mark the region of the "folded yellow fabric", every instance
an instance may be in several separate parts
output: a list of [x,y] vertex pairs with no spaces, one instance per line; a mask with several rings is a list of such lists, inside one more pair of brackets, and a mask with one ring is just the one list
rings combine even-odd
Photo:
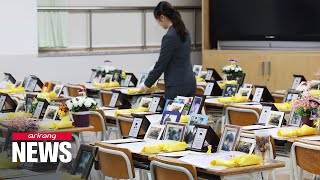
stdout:
[[204,80],[204,79],[200,77],[196,77],[196,82],[203,82]]
[[248,100],[246,96],[242,96],[241,94],[236,94],[235,96],[229,97],[222,97],[218,98],[218,102],[223,103],[234,103],[247,102]]
[[279,129],[277,133],[278,136],[285,137],[289,137],[289,138],[293,137],[297,137],[311,135],[315,135],[319,133],[318,129],[310,127],[306,125],[303,125],[302,127],[291,130],[283,130]]
[[309,95],[317,97],[320,96],[320,90],[309,90]]
[[163,151],[166,152],[172,152],[183,151],[187,149],[188,145],[187,146],[186,142],[169,142],[165,144],[164,143]]
[[292,104],[287,102],[285,103],[274,103],[274,104],[279,111],[290,111],[292,108]]
[[189,119],[190,119],[190,115],[182,115],[179,121],[179,123],[188,123]]
[[[132,94],[143,93],[143,91],[141,89],[137,88],[129,88],[128,90],[128,94]],[[153,86],[146,91],[147,92],[154,92],[158,90],[158,87],[157,86]]]
[[10,94],[8,93],[12,94],[25,92],[25,88],[21,86],[20,86],[16,88],[15,88],[11,85],[7,85],[6,89],[7,88],[8,89],[0,90],[1,93],[3,93]]
[[117,110],[115,112],[115,116],[118,116],[120,114],[127,114],[141,112],[149,112],[149,109],[144,107],[141,107],[137,109],[131,109]]
[[72,122],[69,117],[70,116],[67,116],[63,117],[61,121],[57,122],[58,121],[51,121],[51,123],[49,124],[44,124],[46,125],[40,124],[39,127],[40,125],[40,129],[57,129],[72,128],[73,126]]
[[37,95],[38,98],[47,99],[56,99],[57,98],[57,94],[54,92],[50,92],[48,93],[41,93]]
[[256,155],[251,154],[247,154],[245,155],[237,156],[229,160],[225,160],[220,158],[218,158],[210,162],[212,163],[209,163],[213,166],[218,166],[235,167],[241,167],[253,165],[257,165],[262,163],[262,158]]
[[227,81],[219,82],[218,84],[222,90],[223,88],[224,90],[225,85],[228,84],[237,84],[237,81],[235,80],[230,80],[232,81]]
[[149,144],[145,145],[143,149],[142,150],[142,154],[156,154],[162,151],[163,147],[163,144],[157,145],[147,145]]
[[116,82],[104,83],[100,83],[94,82],[93,86],[95,87],[102,88],[107,88],[116,87],[120,87],[120,86],[119,82],[115,81]]

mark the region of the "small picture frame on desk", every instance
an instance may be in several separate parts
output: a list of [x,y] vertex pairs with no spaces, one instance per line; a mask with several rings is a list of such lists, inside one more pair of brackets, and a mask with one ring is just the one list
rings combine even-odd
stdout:
[[120,104],[119,108],[123,109],[128,108],[126,109],[131,108],[131,104],[128,99],[126,95],[122,94],[123,93],[119,90],[113,89],[111,90],[113,94],[112,93],[112,97],[109,104],[110,107],[116,107],[118,102]]
[[286,94],[284,100],[283,98],[283,103],[287,103],[285,102],[289,103],[295,100],[299,97],[301,96],[301,91],[292,90],[288,90]]
[[223,151],[234,151],[239,140],[241,131],[241,128],[242,127],[228,124],[226,125],[225,125],[218,147],[218,152]]
[[194,65],[193,68],[194,75],[197,77],[200,77],[201,76],[202,66],[203,65]]
[[237,84],[227,84],[227,86],[226,84],[222,94],[223,97],[230,97],[235,96],[235,95],[238,91],[239,85]]
[[244,97],[248,97],[246,98],[249,99],[251,94],[252,90],[251,88],[245,88],[241,87],[240,89],[239,87],[238,94],[240,94]]
[[182,104],[174,102],[174,104],[173,102],[169,108],[168,106],[168,111],[170,111],[182,113],[182,112],[184,108],[185,104]]
[[116,107],[117,102],[119,97],[119,93],[115,92],[111,94],[113,95],[112,96],[111,99],[109,103],[109,107]]
[[91,83],[92,83],[97,74],[97,70],[95,69],[91,69],[91,71],[92,71],[88,82]]
[[138,86],[137,85],[138,80],[134,74],[132,73],[126,73],[126,78],[125,78],[123,86],[126,87],[130,87],[132,83],[133,88],[134,87]]
[[263,106],[261,112],[258,122],[258,124],[265,125],[267,123],[269,114],[272,108],[272,106]]
[[168,111],[164,111],[162,116],[161,123],[159,124],[163,125],[167,123],[165,122],[179,122],[181,115],[181,113],[177,112]]
[[207,147],[203,146],[205,145],[205,142],[207,142],[207,144],[212,146],[212,150],[215,151],[219,144],[220,139],[217,135],[209,125],[206,125],[196,124],[195,127],[196,130],[194,138],[191,145],[191,149],[195,151],[207,151]]
[[53,89],[52,91],[56,93],[57,95],[57,97],[59,97],[64,87],[64,85],[56,84]]
[[203,107],[206,97],[202,95],[195,95],[191,104],[190,110],[188,114],[199,114],[201,111]]
[[34,92],[36,88],[37,84],[39,88],[42,89],[43,85],[42,81],[36,76],[32,75],[31,75],[28,82],[24,87],[25,87],[26,91],[30,92]]
[[81,145],[78,151],[76,158],[71,174],[81,176],[81,179],[88,179],[90,172],[94,162],[94,146],[82,144]]
[[13,74],[8,73],[4,73],[4,77],[5,75],[4,80],[4,81],[9,82],[13,84],[17,83],[16,82],[16,79],[11,75]]
[[207,74],[205,80],[207,81],[212,79],[212,77],[215,81],[219,81],[223,80],[217,71],[213,68],[207,68]]
[[40,119],[43,118],[47,108],[49,105],[48,101],[46,99],[42,99],[38,98],[37,97],[38,103],[34,112],[33,111],[33,115],[32,117],[36,119]]
[[284,112],[274,111],[270,111],[269,116],[268,115],[266,126],[271,126],[280,128],[281,127],[284,115]]
[[240,138],[235,150],[236,151],[242,152],[248,154],[252,154],[255,146],[255,140],[250,138],[240,137]]
[[140,107],[144,108],[148,108],[149,109],[151,105],[153,99],[148,97],[142,97],[138,107],[140,108]]
[[257,85],[253,85],[255,86],[255,93],[254,93],[252,101],[255,102],[274,102],[274,98],[272,96],[270,92],[267,88],[266,86]]
[[243,88],[248,88],[252,89],[253,88],[253,84],[243,84]]
[[52,120],[54,121],[56,119],[59,109],[59,107],[57,106],[48,106],[45,112],[43,120],[49,120],[47,121]]
[[0,93],[0,112],[4,113],[9,112],[15,112],[16,108],[17,108],[17,104],[16,103],[9,95],[4,93]]
[[162,136],[164,129],[165,129],[165,125],[151,124],[150,125],[145,135],[144,140],[160,140]]
[[26,106],[25,101],[19,101],[16,109],[15,112],[26,112]]
[[185,131],[184,140],[188,145],[188,147],[191,147],[196,131],[195,125],[196,126],[198,124],[206,125],[208,121],[209,117],[210,116],[205,115],[195,114],[191,114],[187,124],[186,127]]
[[166,122],[166,126],[165,131],[164,140],[181,141],[183,140],[183,137],[185,128],[185,124],[170,122]]
[[301,82],[306,81],[307,81],[305,77],[302,75],[298,75],[294,74],[293,76],[294,78],[291,89],[296,90],[298,86],[299,86]]
[[137,86],[135,87],[141,87],[144,83],[148,76],[148,73],[141,73],[137,83]]
[[239,86],[242,86],[246,75],[245,73],[239,73],[237,74],[233,74],[232,76],[232,80],[236,80]]
[[117,82],[121,83],[121,78],[122,70],[114,70],[113,74],[112,79],[113,82]]
[[149,110],[150,112],[154,112],[154,113],[158,111],[159,106],[161,102],[161,97],[155,97],[157,96],[153,97],[152,96],[152,101],[151,101]]
[[206,87],[204,93],[205,96],[220,96],[222,95],[222,91],[220,87],[216,81],[213,81],[209,80],[211,81],[206,81]]
[[301,127],[302,123],[302,119],[301,121],[302,116],[298,115],[295,111],[296,110],[292,109],[290,114],[290,118],[288,122],[288,125],[291,126],[297,127]]
[[106,73],[105,78],[104,76],[101,80],[101,83],[108,83],[112,82],[113,75],[107,74]]
[[140,130],[141,129],[142,121],[143,123],[143,118],[140,118],[137,117],[133,118],[133,121],[130,129],[129,134],[128,136],[130,137],[137,138]]

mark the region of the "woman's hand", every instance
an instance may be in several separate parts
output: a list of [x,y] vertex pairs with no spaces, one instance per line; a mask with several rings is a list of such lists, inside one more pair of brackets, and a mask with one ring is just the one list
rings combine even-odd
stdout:
[[138,88],[139,88],[139,92],[147,92],[149,89],[147,86],[146,87],[144,83],[141,83]]

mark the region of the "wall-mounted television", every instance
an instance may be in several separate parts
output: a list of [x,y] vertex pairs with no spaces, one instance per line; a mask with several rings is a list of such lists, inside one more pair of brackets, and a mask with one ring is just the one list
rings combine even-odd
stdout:
[[216,41],[229,41],[246,40],[263,41],[267,40],[278,41],[320,41],[320,0],[210,0],[210,39],[212,48],[216,48]]

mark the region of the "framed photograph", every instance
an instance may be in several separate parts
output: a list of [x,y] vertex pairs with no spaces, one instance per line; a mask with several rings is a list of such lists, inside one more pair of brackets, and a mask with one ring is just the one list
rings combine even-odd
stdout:
[[27,86],[31,78],[31,76],[27,76],[25,77],[24,78],[24,79],[22,83],[22,87],[27,88]]
[[309,81],[309,90],[320,90],[320,80],[311,80],[313,81]]
[[165,133],[164,140],[181,141],[183,140],[184,131],[185,127],[185,124],[170,122],[166,122],[166,128]]
[[124,87],[129,87],[131,82],[132,75],[131,74],[127,74],[123,84]]
[[15,112],[25,112],[26,110],[26,106],[25,101],[19,101],[16,109]]
[[205,142],[207,132],[207,128],[198,127],[197,129],[196,127],[196,130],[194,138],[192,142],[191,149],[201,150],[202,149]]
[[46,99],[39,99],[38,97],[38,103],[36,108],[33,114],[33,118],[37,119],[41,119],[44,115],[48,106],[49,106],[49,104]]
[[222,95],[222,91],[220,87],[216,81],[206,81],[206,87],[204,93],[205,96],[220,96]]
[[152,102],[152,98],[142,97],[140,102],[139,107],[150,108],[150,106]]
[[177,96],[174,100],[179,103],[181,104],[185,104],[190,103],[191,104],[193,98],[191,97]]
[[202,69],[202,65],[194,65],[193,68],[194,75],[197,77],[200,77]]
[[141,73],[137,83],[137,87],[141,87],[144,83],[148,76],[148,73]]
[[266,126],[273,126],[281,128],[279,127],[281,127],[284,115],[284,112],[274,111],[270,111],[269,116],[268,115]]
[[0,112],[15,112],[16,108],[17,108],[17,104],[16,103],[9,95],[4,93],[0,93]]
[[111,99],[109,103],[109,107],[116,107],[116,104],[118,100],[120,94],[118,93],[113,93]]
[[252,154],[255,147],[255,141],[254,139],[241,137],[236,147],[235,151],[239,151],[247,154]]
[[16,83],[16,79],[11,75],[13,74],[7,73],[5,71],[4,76],[4,81],[8,82],[12,82],[10,83],[15,84]]
[[91,73],[90,78],[88,82],[91,83],[92,83],[97,74],[97,70],[95,69],[91,69],[92,72]]
[[236,80],[239,86],[242,86],[246,75],[245,73],[240,73],[238,74],[233,74],[232,76],[232,80]]
[[253,87],[253,85],[251,84],[243,84],[243,88],[248,88],[252,89]]
[[238,91],[239,85],[237,84],[227,84],[224,89],[222,95],[224,97],[230,97],[235,96],[235,95]]
[[167,123],[165,122],[179,122],[181,115],[181,113],[177,112],[168,111],[164,111],[162,116],[161,123],[159,124],[163,125]]
[[252,89],[250,88],[245,88],[241,87],[240,89],[239,87],[238,94],[240,94],[244,97],[247,97],[248,100],[251,94]]
[[234,151],[239,140],[241,131],[241,127],[239,126],[231,125],[227,124],[229,125],[225,125],[220,141],[218,147],[217,151]]
[[[210,80],[213,78],[215,81],[219,81],[224,80],[222,78],[217,71],[213,68],[207,68],[207,73],[208,71],[206,78],[206,80]],[[211,75],[210,79],[209,79],[210,73]],[[208,76],[208,79],[207,78]]]
[[198,124],[206,125],[208,121],[209,117],[210,116],[197,114],[192,114],[191,113],[190,118],[186,126],[186,130],[184,140],[188,145],[188,147],[191,147],[196,131],[195,125]]
[[32,94],[26,94],[25,102],[26,100],[25,104],[26,108],[26,112],[29,112],[30,111],[30,107],[31,107],[33,102],[36,98],[36,95]]
[[101,83],[108,83],[112,82],[113,75],[107,74],[106,74],[104,78],[101,78],[104,80],[101,80]]
[[294,77],[293,83],[291,89],[295,89],[293,90],[297,89],[297,88],[300,84],[302,81],[307,81],[305,77],[302,75],[293,75]]
[[149,108],[150,112],[157,112],[161,99],[161,97],[153,97]]
[[268,120],[269,114],[272,109],[272,107],[270,106],[263,106],[261,112],[258,123],[261,124],[266,124]]
[[192,101],[190,109],[189,114],[199,114],[201,111],[205,101],[206,96],[205,98],[205,96],[197,95],[195,97],[194,95],[193,101]]
[[114,70],[112,78],[112,81],[115,82],[115,81],[120,83],[121,81],[121,77],[122,71],[120,70]]
[[286,102],[290,103],[291,101],[296,100],[299,96],[300,98],[301,92],[301,91],[292,90],[288,90],[286,94],[284,99],[283,100],[284,104]]
[[22,86],[22,81],[16,81],[16,83],[14,85],[15,88],[19,88],[17,87]]
[[62,85],[56,84],[53,89],[53,93],[54,91],[57,95],[57,97],[59,97],[64,87],[64,85]]
[[169,112],[170,111],[182,113],[183,109],[185,105],[185,104],[176,103],[172,103],[170,107],[168,107]]
[[78,175],[82,177],[80,178],[87,179],[88,179],[91,169],[93,165],[94,159],[93,150],[94,152],[94,146],[82,144],[81,145],[77,154],[77,156],[75,162],[73,166],[72,173],[70,174],[74,175]]
[[33,92],[35,90],[37,83],[37,79],[36,79],[32,77],[31,77],[25,89],[27,90],[25,91]]
[[45,113],[43,120],[55,120],[58,113],[59,107],[57,106],[48,106]]
[[296,110],[291,110],[290,117],[289,122],[288,120],[288,125],[291,126],[300,127],[302,124],[301,118],[303,118],[294,111]]
[[132,123],[131,128],[129,132],[129,135],[127,136],[137,138],[138,135],[143,121],[143,118],[134,118]]
[[206,82],[207,80],[211,80],[212,79],[213,71],[214,70],[208,69],[207,68],[207,73],[205,77]]
[[168,109],[172,104],[174,101],[174,100],[167,99],[165,103],[164,109],[162,110],[166,111],[170,111]]
[[255,91],[252,101],[255,102],[274,102],[274,98],[272,96],[270,92],[267,88],[266,86],[256,85],[255,86]]
[[165,128],[165,125],[150,124],[150,125],[145,135],[144,139],[147,140],[160,140],[161,137]]

